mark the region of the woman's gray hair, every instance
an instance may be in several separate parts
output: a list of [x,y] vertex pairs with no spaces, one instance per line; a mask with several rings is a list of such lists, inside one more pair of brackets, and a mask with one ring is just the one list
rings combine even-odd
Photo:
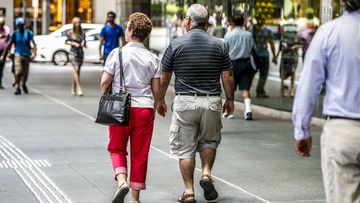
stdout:
[[209,17],[207,9],[202,5],[200,4],[194,4],[192,5],[191,5],[186,14],[187,17],[190,17],[192,25],[191,24],[191,28],[197,27],[201,27],[205,28],[206,24],[207,25]]

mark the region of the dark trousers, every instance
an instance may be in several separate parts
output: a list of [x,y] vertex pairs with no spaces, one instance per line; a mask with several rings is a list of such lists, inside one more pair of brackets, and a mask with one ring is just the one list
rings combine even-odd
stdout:
[[267,78],[269,70],[269,57],[258,57],[258,61],[257,63],[259,70],[259,79],[256,91],[257,94],[264,94],[265,92],[264,88],[266,83]]
[[[3,71],[5,64],[5,60],[1,61],[0,62],[0,87],[2,84]],[[1,49],[0,52],[0,56],[1,56],[3,52]]]

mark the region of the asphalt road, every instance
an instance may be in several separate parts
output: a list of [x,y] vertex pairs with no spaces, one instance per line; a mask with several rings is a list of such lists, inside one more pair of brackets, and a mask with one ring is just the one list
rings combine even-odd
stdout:
[[[70,95],[70,88],[72,73],[71,66],[60,67],[47,64],[31,64],[29,83],[30,94],[17,96],[13,95],[14,90],[11,86],[12,78],[8,67],[5,71],[4,85],[6,89],[0,91],[0,202],[110,202],[116,188],[109,156],[106,150],[108,140],[106,127],[94,123],[100,93],[99,89],[100,67],[93,65],[83,66],[81,78],[85,97],[75,97]],[[236,119],[223,121],[222,142],[219,148],[213,173],[220,196],[218,203],[252,202],[325,202],[320,167],[319,142],[320,129],[313,127],[314,144],[312,157],[304,159],[297,156],[293,149],[292,126],[290,121],[283,121],[259,115],[253,115],[257,119],[251,122],[240,119],[242,112],[235,112]],[[169,158],[168,135],[171,113],[164,118],[157,116],[150,154],[147,184],[147,190],[141,193],[142,203],[177,202],[177,198],[184,190],[177,160]],[[201,189],[198,183],[201,174],[198,168],[195,173],[195,189],[197,202],[205,202]],[[167,97],[168,103],[171,104],[172,95],[170,90]]]

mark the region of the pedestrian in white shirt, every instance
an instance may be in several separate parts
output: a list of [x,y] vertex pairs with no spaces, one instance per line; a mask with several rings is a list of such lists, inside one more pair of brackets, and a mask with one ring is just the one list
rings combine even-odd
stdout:
[[323,106],[323,112],[327,119],[321,137],[321,164],[327,203],[349,203],[360,202],[360,0],[343,0],[347,11],[344,15],[332,21],[321,26],[314,37],[306,54],[304,66],[296,94],[293,109],[293,119],[295,139],[295,150],[301,156],[306,157],[310,156],[312,141],[310,133],[310,120],[315,107],[317,97],[319,96],[321,86],[325,81],[326,87],[326,93]]
[[[128,43],[121,49],[117,48],[110,52],[105,64],[104,71],[101,81],[101,92],[105,92],[112,83],[112,92],[119,92],[120,86],[120,63],[122,63],[126,90],[131,94],[131,99],[130,118],[128,126],[121,126],[113,125],[109,126],[109,137],[110,139],[108,147],[115,175],[115,180],[117,180],[119,185],[112,203],[122,203],[130,188],[132,189],[131,198],[131,203],[140,203],[139,198],[140,190],[145,190],[146,186],[145,182],[146,178],[148,157],[153,130],[154,120],[154,108],[157,102],[160,80],[160,59],[145,48],[143,42],[151,32],[152,26],[152,21],[144,14],[138,12],[130,15],[125,34],[125,38]],[[127,145],[130,138],[130,152],[131,156],[130,165],[130,174],[129,185],[127,179],[128,170],[127,167]],[[122,61],[119,61],[119,51],[122,51]]]

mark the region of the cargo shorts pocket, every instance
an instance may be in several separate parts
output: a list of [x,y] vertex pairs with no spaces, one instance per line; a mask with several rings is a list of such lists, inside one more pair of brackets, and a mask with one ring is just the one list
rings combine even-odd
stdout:
[[222,106],[222,102],[220,97],[218,98],[210,98],[209,101],[209,109],[213,111],[221,112]]
[[178,149],[179,147],[179,136],[180,126],[176,125],[171,125],[170,128],[170,135],[169,137],[170,149]]

